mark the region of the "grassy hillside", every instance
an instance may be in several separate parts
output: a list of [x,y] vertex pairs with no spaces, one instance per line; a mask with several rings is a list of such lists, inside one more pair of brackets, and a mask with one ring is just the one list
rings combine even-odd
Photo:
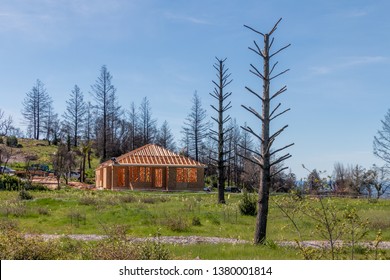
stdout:
[[[53,145],[49,145],[48,141],[44,140],[37,140],[33,139],[19,138],[18,141],[19,147],[8,148],[12,155],[7,165],[17,170],[21,170],[25,168],[26,164],[30,158],[30,164],[46,164],[51,166],[51,161],[52,156],[57,150],[57,146]],[[99,163],[99,159],[92,155],[91,168],[92,170],[96,168]],[[6,144],[0,144],[4,147]]]

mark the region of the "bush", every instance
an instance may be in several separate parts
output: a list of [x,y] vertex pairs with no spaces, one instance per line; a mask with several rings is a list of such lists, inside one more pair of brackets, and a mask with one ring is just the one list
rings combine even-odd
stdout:
[[50,214],[49,209],[45,207],[39,207],[37,210],[38,214],[40,215],[49,216]]
[[79,199],[79,204],[84,205],[97,205],[99,203],[98,199],[92,196],[88,195],[84,196]]
[[19,193],[19,198],[22,200],[32,200],[33,198],[33,197],[30,193],[25,190],[21,190]]
[[19,200],[13,200],[11,201],[7,201],[2,204],[0,208],[0,214],[6,217],[12,216],[17,217],[21,217],[25,215],[26,215],[27,211],[26,205],[22,202]]
[[7,174],[1,174],[0,177],[0,190],[16,191],[21,189],[22,183],[22,182],[18,177],[9,175]]
[[196,216],[192,218],[192,225],[195,226],[201,226],[202,225],[199,217]]
[[127,195],[119,197],[120,202],[125,203],[132,203],[137,201],[137,199],[132,195]]
[[239,204],[240,213],[243,215],[251,216],[255,216],[257,213],[256,204],[256,200],[253,195],[248,194],[246,191],[243,193],[243,197]]
[[0,259],[5,260],[46,260],[65,259],[64,253],[60,246],[60,242],[54,240],[50,241],[46,241],[39,237],[26,237],[18,231],[17,225],[9,223],[9,220],[4,220],[0,222]]
[[138,258],[136,259],[143,260],[168,260],[169,258],[169,253],[168,249],[166,249],[162,243],[158,242],[146,242],[141,244],[141,245],[137,247]]
[[70,220],[71,225],[74,225],[77,229],[80,225],[81,222],[84,225],[86,225],[86,214],[81,212],[77,210],[73,210],[75,211],[71,211],[68,215],[68,217]]
[[169,228],[171,230],[177,232],[183,232],[188,231],[190,227],[189,224],[183,217],[179,216],[174,216],[176,217],[170,217],[163,221],[163,224]]
[[26,182],[21,181],[21,179],[16,176],[12,176],[7,174],[0,174],[0,190],[15,191],[20,191],[23,189],[29,191],[45,191],[49,190],[45,185],[33,183],[35,184],[33,184]]
[[31,184],[27,183],[26,183],[24,187],[26,189],[24,190],[37,191],[47,191],[49,190],[48,187],[42,184],[36,183]]
[[6,145],[10,147],[17,147],[18,143],[18,141],[16,137],[17,136],[11,136],[7,137],[6,141]]

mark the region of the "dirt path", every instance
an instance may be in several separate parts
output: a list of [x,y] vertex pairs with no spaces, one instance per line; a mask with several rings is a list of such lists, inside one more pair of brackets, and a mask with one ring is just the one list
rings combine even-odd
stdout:
[[[169,244],[173,244],[188,245],[205,243],[214,244],[224,243],[237,244],[250,244],[250,242],[246,240],[242,240],[230,238],[211,237],[195,236],[162,236],[158,237],[149,237],[143,238],[133,237],[129,237],[128,240],[134,242],[157,241]],[[88,241],[92,241],[101,240],[108,237],[104,235],[86,234],[74,234],[66,235],[44,234],[39,235],[33,234],[26,234],[26,237],[35,237],[39,236],[46,240],[51,240],[66,237],[76,240]],[[311,247],[316,247],[320,248],[329,246],[329,242],[325,241],[304,241],[301,245]],[[296,242],[292,241],[278,241],[275,243],[281,246],[297,246]],[[390,241],[383,241],[377,246],[381,249],[390,249]],[[359,245],[367,247],[374,247],[374,244],[371,242],[359,242]],[[340,241],[337,245],[343,245]]]

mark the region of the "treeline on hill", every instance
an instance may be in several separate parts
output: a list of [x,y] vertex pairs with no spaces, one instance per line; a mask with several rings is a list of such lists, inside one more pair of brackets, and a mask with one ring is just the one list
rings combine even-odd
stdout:
[[[218,165],[216,161],[220,143],[215,138],[211,120],[217,120],[212,116],[208,116],[196,91],[189,105],[189,112],[183,123],[179,145],[175,141],[174,136],[166,119],[158,128],[157,119],[153,116],[151,106],[147,97],[143,98],[139,107],[133,101],[127,109],[120,106],[112,80],[113,78],[106,66],[102,66],[95,83],[91,85],[93,101],[86,101],[82,90],[76,84],[71,91],[63,113],[55,112],[52,100],[43,83],[38,79],[23,101],[22,114],[27,125],[26,132],[15,126],[12,116],[6,116],[0,108],[0,161],[0,165],[6,166],[13,152],[8,147],[20,147],[17,137],[25,137],[35,139],[46,139],[49,145],[57,145],[57,151],[50,161],[57,174],[68,173],[76,169],[81,171],[80,181],[85,181],[85,169],[91,169],[91,156],[98,157],[101,162],[147,144],[153,143],[198,160],[207,165],[206,174],[206,183],[215,188],[218,184]],[[364,193],[378,197],[384,194],[388,187],[388,169],[374,166],[367,171],[359,165],[348,167],[336,163],[331,178],[324,179],[318,170],[308,170],[307,178],[300,182],[292,172],[281,172],[272,178],[271,191],[286,192],[295,189],[306,192],[330,192],[339,194],[358,195]],[[223,129],[223,161],[226,186],[235,186],[249,190],[257,188],[259,184],[259,166],[249,160],[259,149],[260,145],[253,140],[250,133],[239,126],[234,118],[229,117]],[[275,170],[285,169],[280,166],[274,165]]]
[[[200,97],[195,90],[189,108],[189,112],[182,125],[181,138],[178,145],[168,123],[165,119],[159,127],[157,120],[153,115],[151,106],[147,97],[143,98],[141,103],[138,107],[133,101],[128,108],[122,107],[119,103],[115,87],[112,81],[113,77],[108,70],[106,66],[102,66],[95,83],[91,85],[92,101],[86,101],[83,91],[76,84],[70,92],[64,113],[56,112],[53,106],[53,101],[43,82],[38,79],[31,90],[27,92],[24,100],[22,112],[27,128],[25,132],[15,126],[12,116],[7,117],[0,108],[0,133],[2,142],[0,164],[6,164],[13,153],[6,147],[17,147],[9,142],[12,138],[17,144],[17,138],[45,139],[48,145],[59,147],[50,162],[58,174],[68,173],[72,170],[80,169],[81,174],[80,181],[85,179],[85,169],[91,168],[91,156],[98,157],[102,162],[147,144],[152,143],[192,158],[208,165],[207,174],[210,184],[215,184],[217,173],[215,164],[212,160],[217,152],[217,144],[210,136],[211,123],[202,104]],[[254,144],[249,134],[241,129],[234,119],[230,119],[227,125],[224,146],[226,162],[225,175],[228,185],[244,186],[251,188],[256,185],[257,167],[241,158],[239,154],[250,155],[246,148],[256,149]]]

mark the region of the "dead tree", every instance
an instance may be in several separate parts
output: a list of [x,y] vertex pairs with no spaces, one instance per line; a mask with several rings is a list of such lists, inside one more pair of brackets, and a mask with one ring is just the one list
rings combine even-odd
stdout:
[[271,95],[270,94],[270,85],[272,80],[290,70],[288,69],[273,75],[273,73],[278,62],[273,63],[272,67],[270,67],[270,59],[291,45],[289,44],[271,53],[271,50],[274,42],[274,38],[270,39],[271,36],[275,31],[281,20],[280,18],[269,33],[262,33],[248,26],[243,25],[262,37],[264,41],[264,46],[262,50],[254,40],[255,48],[249,47],[249,49],[259,56],[260,56],[263,62],[263,70],[261,73],[257,67],[251,64],[250,72],[262,80],[263,84],[263,91],[262,96],[248,87],[245,87],[248,91],[259,99],[262,109],[261,114],[255,109],[249,106],[241,105],[262,122],[261,134],[256,133],[250,126],[241,127],[261,141],[260,153],[252,150],[249,151],[255,156],[247,159],[260,166],[260,183],[258,193],[258,199],[257,203],[258,207],[254,240],[254,244],[263,244],[266,239],[266,233],[268,213],[269,196],[271,181],[272,177],[289,167],[285,167],[271,172],[272,167],[291,157],[289,153],[279,156],[278,153],[293,145],[293,143],[277,149],[272,149],[275,140],[288,126],[287,124],[272,134],[270,132],[270,125],[273,120],[291,109],[287,109],[279,112],[280,103],[271,109],[271,103],[274,99],[287,90],[286,85]]
[[217,123],[218,127],[218,131],[211,129],[211,139],[215,140],[218,144],[218,152],[217,159],[213,159],[217,162],[218,178],[218,203],[225,203],[224,195],[225,175],[225,166],[229,159],[225,156],[231,152],[224,150],[224,142],[226,139],[227,132],[232,128],[226,129],[223,125],[231,119],[230,115],[224,116],[224,113],[232,107],[230,100],[226,105],[225,100],[233,93],[229,92],[224,92],[225,87],[231,83],[230,75],[231,75],[228,71],[229,69],[225,67],[226,58],[222,60],[216,57],[217,62],[213,66],[217,71],[218,82],[212,81],[215,86],[213,92],[209,94],[218,101],[218,106],[210,105],[218,114],[218,118],[210,117]]

